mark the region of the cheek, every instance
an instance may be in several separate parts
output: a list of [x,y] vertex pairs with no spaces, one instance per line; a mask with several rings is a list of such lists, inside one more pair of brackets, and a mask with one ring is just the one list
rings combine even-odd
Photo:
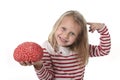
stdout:
[[56,36],[61,34],[63,32],[59,30],[58,29],[55,33]]
[[60,34],[59,31],[57,31],[56,30],[55,35],[56,40],[59,34]]
[[77,40],[75,39],[77,38],[73,37],[69,39],[71,40],[71,42],[73,43]]
[[55,32],[55,38],[58,34],[58,31]]

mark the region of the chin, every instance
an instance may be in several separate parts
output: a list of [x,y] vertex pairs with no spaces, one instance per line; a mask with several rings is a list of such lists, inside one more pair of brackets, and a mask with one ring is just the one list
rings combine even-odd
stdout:
[[69,47],[71,45],[65,44],[57,44],[60,46],[65,47]]

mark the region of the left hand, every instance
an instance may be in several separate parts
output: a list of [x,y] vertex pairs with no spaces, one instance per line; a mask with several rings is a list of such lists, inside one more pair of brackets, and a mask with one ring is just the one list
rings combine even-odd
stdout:
[[89,29],[90,27],[89,32],[93,32],[92,33],[96,30],[100,30],[101,29],[106,25],[103,23],[95,23],[87,22],[88,25],[90,25]]

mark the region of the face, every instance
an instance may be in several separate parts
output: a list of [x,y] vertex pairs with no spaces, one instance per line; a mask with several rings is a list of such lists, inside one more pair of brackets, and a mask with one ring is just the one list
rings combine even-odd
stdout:
[[58,27],[58,28],[55,33],[55,37],[57,42],[59,46],[63,46],[64,47],[72,45],[76,40],[80,32],[80,25],[79,25],[76,23],[74,21],[72,17],[65,17],[62,21],[61,23]]

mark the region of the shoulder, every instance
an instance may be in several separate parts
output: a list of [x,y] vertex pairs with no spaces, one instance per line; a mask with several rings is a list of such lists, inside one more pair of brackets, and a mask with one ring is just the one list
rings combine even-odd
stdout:
[[54,53],[54,50],[48,40],[44,41],[46,42],[43,42],[42,46],[45,50],[45,52],[52,53]]
[[45,48],[45,47],[50,45],[50,44],[47,40],[43,42],[42,47]]

